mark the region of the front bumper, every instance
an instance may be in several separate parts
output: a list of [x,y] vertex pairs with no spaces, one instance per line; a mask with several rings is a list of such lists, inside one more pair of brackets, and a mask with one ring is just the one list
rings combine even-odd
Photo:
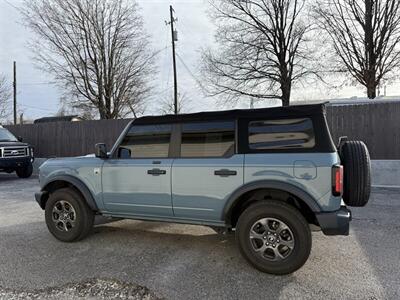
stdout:
[[344,206],[343,206],[338,210],[333,212],[329,212],[321,213],[316,214],[317,219],[322,231],[326,235],[349,235],[349,229],[350,221],[352,220],[352,216],[351,211]]
[[33,162],[33,161],[32,157],[28,156],[24,157],[12,158],[0,158],[0,170],[3,169],[16,169],[21,167],[25,167],[31,163]]
[[46,200],[48,196],[48,192],[46,191],[41,191],[36,193],[35,194],[35,199],[39,205],[42,209],[45,209],[45,206]]

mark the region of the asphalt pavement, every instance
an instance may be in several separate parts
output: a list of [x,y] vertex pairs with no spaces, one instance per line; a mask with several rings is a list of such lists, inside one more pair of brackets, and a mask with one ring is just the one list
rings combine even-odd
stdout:
[[275,276],[261,273],[247,264],[237,249],[233,235],[227,236],[217,235],[208,227],[127,220],[96,226],[92,235],[82,241],[70,244],[59,242],[50,235],[45,225],[43,212],[34,200],[34,192],[38,190],[37,178],[22,180],[13,175],[0,175],[0,298],[66,299],[91,297],[95,299],[112,298],[151,299],[161,298],[170,299],[382,299],[400,299],[400,189],[374,189],[371,200],[367,207],[354,209],[350,237],[328,237],[319,232],[313,232],[313,247],[309,260],[299,271],[287,276]]

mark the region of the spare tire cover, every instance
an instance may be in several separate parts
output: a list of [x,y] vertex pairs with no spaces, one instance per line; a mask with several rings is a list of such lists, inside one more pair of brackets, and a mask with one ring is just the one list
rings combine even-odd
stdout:
[[371,166],[369,153],[365,144],[360,141],[348,141],[343,144],[340,150],[340,154],[344,171],[344,184],[343,199],[347,206],[360,207],[364,206],[369,202],[371,187]]

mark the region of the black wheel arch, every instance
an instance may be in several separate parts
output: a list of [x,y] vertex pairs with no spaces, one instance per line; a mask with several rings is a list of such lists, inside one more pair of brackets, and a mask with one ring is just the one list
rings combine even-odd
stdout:
[[223,210],[222,220],[224,220],[226,225],[234,227],[235,223],[237,220],[238,216],[235,216],[235,212],[239,209],[242,210],[253,202],[264,199],[257,199],[257,193],[261,193],[265,194],[266,191],[273,192],[282,193],[293,196],[295,204],[305,209],[303,212],[310,214],[308,221],[315,218],[315,214],[321,212],[321,208],[315,198],[312,197],[309,193],[294,185],[289,183],[271,180],[261,180],[259,181],[251,182],[235,190],[229,197]]
[[68,175],[62,175],[53,177],[48,181],[44,184],[38,199],[38,196],[37,199],[41,208],[44,209],[49,196],[55,190],[67,187],[71,187],[75,189],[80,192],[83,197],[90,208],[91,209],[96,212],[98,211],[98,207],[94,198],[88,187],[79,179],[75,177]]

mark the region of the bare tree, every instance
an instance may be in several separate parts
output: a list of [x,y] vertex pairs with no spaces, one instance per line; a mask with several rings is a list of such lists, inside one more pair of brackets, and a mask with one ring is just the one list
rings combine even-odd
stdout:
[[11,95],[11,87],[7,80],[5,76],[0,74],[0,120],[7,118],[10,114],[10,110],[9,112],[10,107],[9,102]]
[[366,87],[368,98],[372,99],[376,97],[376,90],[382,80],[390,78],[395,70],[400,66],[400,0],[319,0],[313,11],[315,12],[315,18],[321,28],[327,33],[331,40],[334,51],[339,59],[337,65],[334,69],[336,71],[349,73],[357,82]]
[[82,119],[87,120],[93,120],[97,117],[93,114],[93,110],[88,108],[77,108],[70,105],[69,106],[68,100],[63,97],[61,97],[60,101],[60,105],[58,110],[55,116],[72,116],[79,115]]
[[225,95],[228,101],[233,101],[245,97],[256,99],[280,99],[284,106],[289,105],[293,85],[306,76],[312,73],[307,67],[307,63],[310,58],[308,50],[305,44],[306,36],[311,27],[304,20],[302,13],[305,6],[305,0],[213,0],[212,5],[212,16],[218,28],[216,38],[220,51],[214,55],[211,50],[203,52],[203,73],[208,85],[207,92],[212,96]]
[[85,111],[90,110],[97,110],[100,118],[104,119],[124,117],[131,113],[135,114],[143,108],[143,104],[149,95],[150,89],[149,83],[154,72],[153,61],[154,54],[149,47],[148,37],[143,28],[143,21],[139,13],[137,3],[133,0],[25,0],[22,11],[24,16],[26,25],[36,34],[36,39],[31,43],[35,58],[42,69],[53,75],[63,88],[70,104]]
[[[161,102],[160,111],[163,114],[174,114],[175,112],[174,98],[173,95],[169,95],[171,96],[168,96]],[[184,113],[183,112],[188,102],[185,92],[184,94],[178,94],[178,106],[177,110],[178,114]]]

